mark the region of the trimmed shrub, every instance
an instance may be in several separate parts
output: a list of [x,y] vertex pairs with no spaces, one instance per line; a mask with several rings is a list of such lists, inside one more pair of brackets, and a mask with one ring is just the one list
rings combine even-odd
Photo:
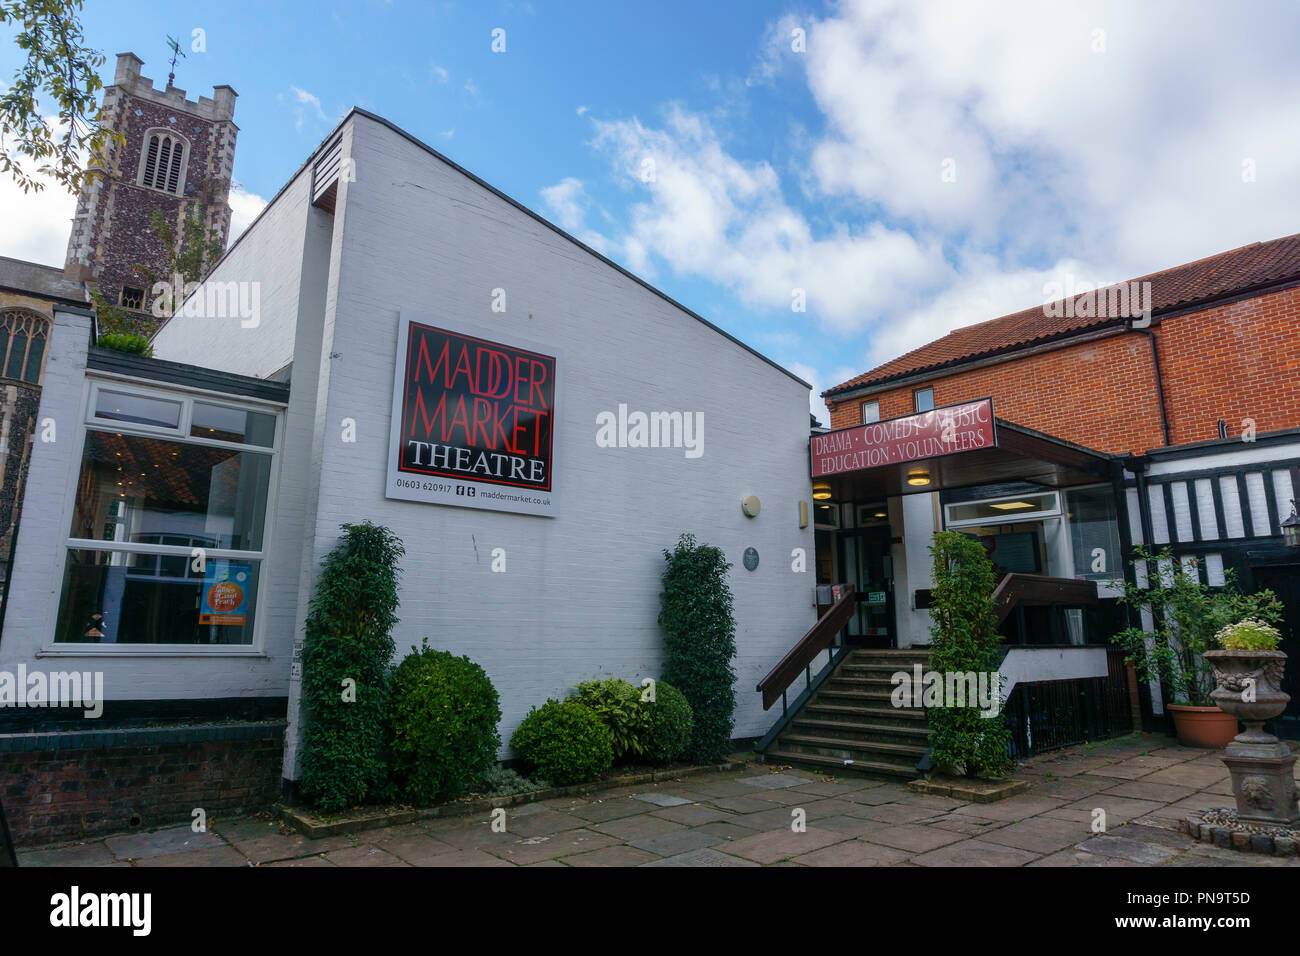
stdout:
[[536,774],[556,785],[566,785],[590,780],[609,769],[613,763],[612,735],[603,721],[587,707],[576,700],[558,701],[551,699],[540,708],[533,708],[513,734],[510,743],[517,756]]
[[690,705],[682,693],[666,682],[658,681],[654,685],[654,700],[641,702],[645,716],[646,728],[642,736],[642,754],[648,760],[655,763],[667,763],[673,761],[683,753],[692,739],[693,715]]
[[628,681],[616,678],[583,682],[577,685],[577,692],[568,699],[580,702],[600,718],[611,731],[613,757],[616,762],[643,755],[642,739],[646,728],[647,716],[643,709],[640,691]]
[[[934,641],[930,668],[939,674],[998,673],[1000,645],[992,599],[996,576],[985,549],[978,541],[959,532],[947,531],[936,534],[931,548],[934,586],[931,593],[931,633]],[[951,770],[971,775],[1000,775],[1010,768],[1010,732],[1001,716],[984,717],[976,706],[940,706],[928,710],[934,762]]]
[[485,772],[480,782],[480,789],[489,796],[505,796],[549,789],[550,785],[547,781],[525,777],[511,769],[495,765]]
[[306,623],[302,656],[304,724],[301,787],[303,795],[327,811],[337,811],[383,794],[388,779],[388,670],[395,651],[391,630],[396,622],[398,559],[405,553],[400,539],[388,529],[368,522],[342,525],[340,541],[322,562]]
[[494,762],[501,741],[496,729],[501,717],[497,693],[482,667],[467,658],[428,647],[427,639],[401,662],[392,675],[393,769],[404,797],[416,804],[427,804],[442,798],[457,796],[478,785]]
[[143,335],[123,332],[101,335],[96,343],[99,347],[152,358],[153,349],[148,339]]
[[735,706],[733,659],[736,653],[732,596],[727,580],[729,564],[720,548],[697,544],[693,535],[683,534],[672,552],[664,550],[665,565],[659,622],[666,632],[666,655],[663,676],[684,695],[693,712],[692,738],[683,757],[699,764],[716,763],[730,752]]

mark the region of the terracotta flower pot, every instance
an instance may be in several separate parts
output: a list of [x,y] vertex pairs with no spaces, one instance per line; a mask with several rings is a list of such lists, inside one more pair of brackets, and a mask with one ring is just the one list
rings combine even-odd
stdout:
[[1215,706],[1201,706],[1170,704],[1167,708],[1171,713],[1179,743],[1185,746],[1222,749],[1237,735],[1237,718]]

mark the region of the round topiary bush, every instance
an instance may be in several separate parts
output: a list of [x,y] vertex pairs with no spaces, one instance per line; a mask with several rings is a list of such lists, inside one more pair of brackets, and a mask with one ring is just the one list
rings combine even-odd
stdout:
[[394,770],[404,797],[419,805],[462,794],[479,783],[494,764],[500,740],[497,730],[501,715],[497,693],[482,667],[467,658],[430,648],[426,639],[419,650],[414,648],[393,672],[391,684],[392,753]]
[[693,712],[684,695],[673,686],[658,680],[654,685],[654,699],[640,703],[647,723],[641,737],[644,758],[656,763],[668,763],[680,756],[691,741],[693,726]]
[[565,785],[589,780],[609,769],[613,763],[612,734],[603,721],[587,707],[576,700],[558,701],[551,699],[540,708],[533,708],[512,735],[510,745],[532,772],[556,785]]
[[568,699],[580,702],[600,718],[610,730],[612,737],[613,755],[616,762],[642,756],[646,717],[641,700],[641,692],[628,681],[616,677],[602,680],[585,681],[577,685],[577,692]]

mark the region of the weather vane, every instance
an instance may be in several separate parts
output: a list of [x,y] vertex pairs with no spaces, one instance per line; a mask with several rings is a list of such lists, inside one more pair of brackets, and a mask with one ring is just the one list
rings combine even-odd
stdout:
[[181,51],[180,44],[178,40],[168,35],[167,39],[168,45],[172,51],[172,55],[168,83],[169,87],[174,85],[175,71],[176,62],[178,57],[185,58],[186,54]]

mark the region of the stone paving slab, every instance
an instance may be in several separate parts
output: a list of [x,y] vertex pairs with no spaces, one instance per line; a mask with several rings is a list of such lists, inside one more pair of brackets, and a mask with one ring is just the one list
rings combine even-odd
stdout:
[[[765,774],[759,764],[684,780],[624,787],[587,796],[559,797],[506,809],[506,833],[494,832],[489,814],[432,819],[315,840],[287,831],[264,815],[214,820],[208,833],[193,833],[187,825],[19,850],[22,865],[145,866],[769,866],[1300,866],[1300,858],[1265,857],[1202,844],[1177,831],[1177,820],[1206,807],[1231,805],[1229,776],[1216,753],[1180,747],[1160,735],[1136,735],[1037,757],[1017,767],[1016,778],[1029,783],[1028,792],[989,804],[965,804],[952,798],[914,792],[895,781],[779,767]],[[1092,833],[1095,808],[1106,810],[1106,832]],[[792,810],[804,810],[808,830],[795,833]]]
[[829,866],[870,867],[887,866],[907,860],[907,855],[904,851],[855,839],[832,845],[795,858],[794,862],[807,866]]
[[911,862],[924,866],[949,867],[986,867],[1023,866],[1038,858],[1034,852],[992,842],[987,838],[976,838],[961,841],[912,857]]

